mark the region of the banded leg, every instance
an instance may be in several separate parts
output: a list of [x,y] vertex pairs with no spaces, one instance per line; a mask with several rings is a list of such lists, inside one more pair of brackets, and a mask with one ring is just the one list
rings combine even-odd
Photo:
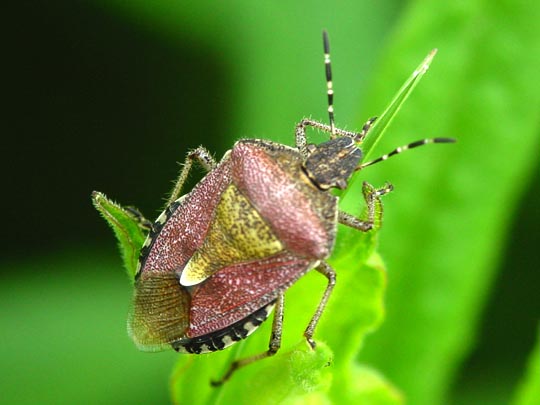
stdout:
[[[338,222],[342,224],[364,232],[371,230],[374,226],[377,219],[379,222],[382,214],[381,210],[377,210],[378,204],[380,208],[380,197],[392,191],[393,187],[389,182],[383,187],[376,189],[368,183],[364,181],[363,186],[363,193],[367,208],[367,219],[359,219],[352,215],[342,211],[339,211],[338,216]],[[376,214],[378,214],[378,218],[376,218]]]
[[178,178],[167,202],[167,206],[168,206],[180,197],[183,185],[187,179],[195,160],[208,172],[216,167],[217,163],[206,148],[200,146],[194,150],[189,152],[183,165]]
[[211,381],[211,385],[215,387],[220,385],[227,381],[233,374],[237,370],[259,360],[275,355],[281,347],[281,342],[284,307],[284,295],[280,294],[277,299],[275,309],[272,326],[272,330],[268,350],[264,352],[242,359],[234,361],[229,367],[229,368],[223,377],[219,380],[215,381]]
[[315,348],[316,344],[312,337],[313,337],[314,331],[325,308],[329,298],[332,292],[336,282],[336,274],[333,268],[327,263],[323,261],[315,270],[323,275],[327,278],[328,282],[327,286],[325,290],[322,298],[304,333],[304,335],[308,343],[313,350]]

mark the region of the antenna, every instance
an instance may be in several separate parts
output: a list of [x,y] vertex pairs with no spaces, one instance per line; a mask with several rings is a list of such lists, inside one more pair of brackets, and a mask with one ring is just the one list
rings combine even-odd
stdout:
[[328,107],[328,111],[330,124],[331,134],[331,139],[335,138],[336,132],[335,124],[334,119],[333,96],[334,92],[333,91],[332,74],[331,67],[330,50],[328,34],[326,30],[323,30],[323,38],[324,58],[326,81],[327,85]]
[[378,158],[363,164],[359,165],[356,169],[356,171],[360,170],[366,167],[388,159],[390,157],[396,155],[405,151],[411,149],[428,144],[435,143],[454,143],[457,141],[452,138],[428,138],[426,139],[419,140],[397,148],[390,152]]

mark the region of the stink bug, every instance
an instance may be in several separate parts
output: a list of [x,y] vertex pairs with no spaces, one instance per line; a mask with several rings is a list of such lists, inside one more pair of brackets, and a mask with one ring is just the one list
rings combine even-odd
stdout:
[[[260,354],[233,362],[228,371],[216,384],[224,382],[239,368],[259,359],[274,355],[280,348],[285,291],[312,268],[322,274],[328,282],[317,308],[303,334],[311,347],[315,346],[313,334],[335,284],[336,272],[325,260],[332,254],[338,223],[367,233],[372,228],[376,219],[376,205],[380,197],[393,189],[389,183],[378,190],[365,183],[364,194],[367,207],[366,218],[359,218],[338,209],[338,198],[329,192],[332,188],[345,189],[353,173],[405,150],[429,143],[447,143],[455,140],[446,138],[433,138],[410,143],[372,161],[361,163],[363,155],[360,146],[375,120],[370,118],[359,133],[336,128],[334,122],[332,78],[328,37],[325,31],[323,36],[329,119],[329,125],[305,118],[295,126],[295,148],[261,139],[241,139],[217,163],[205,148],[200,147],[189,153],[165,209],[152,225],[135,209],[125,209],[126,214],[148,233],[140,253],[136,272],[133,307],[128,320],[129,334],[141,350],[152,351],[172,348],[179,352],[200,354],[224,349],[252,333],[274,311],[272,331],[268,350]],[[195,162],[199,163],[208,173],[189,193],[182,195],[182,188]],[[314,127],[329,134],[329,140],[317,145],[307,143],[306,127]],[[103,195],[95,192],[94,201],[97,207]]]

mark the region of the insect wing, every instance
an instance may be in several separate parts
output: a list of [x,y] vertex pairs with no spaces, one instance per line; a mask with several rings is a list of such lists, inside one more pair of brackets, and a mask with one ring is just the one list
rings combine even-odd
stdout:
[[185,337],[185,333],[189,323],[189,309],[190,297],[187,291],[179,283],[174,273],[147,272],[141,278],[136,281],[133,303],[133,307],[128,318],[128,332],[139,349],[145,351],[157,351],[169,348],[171,343]]
[[291,285],[317,263],[287,253],[283,253],[266,259],[236,264],[220,270],[196,288],[192,295],[189,337],[199,336],[223,329],[255,312],[276,299],[278,295]]

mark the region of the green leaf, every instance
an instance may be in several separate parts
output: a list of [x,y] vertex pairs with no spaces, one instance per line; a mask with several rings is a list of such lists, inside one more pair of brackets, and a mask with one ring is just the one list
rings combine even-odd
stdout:
[[352,392],[350,398],[345,399],[340,402],[333,403],[344,403],[368,405],[391,405],[404,404],[405,400],[402,393],[396,389],[378,372],[372,368],[361,365],[355,365],[352,369],[351,378],[354,383],[351,387]]
[[111,227],[117,239],[124,266],[131,280],[135,278],[140,251],[146,237],[146,233],[142,224],[143,219],[138,215],[138,211],[134,209],[129,210],[110,200],[102,193],[97,192],[92,192],[92,202],[94,206]]
[[[240,371],[229,381],[220,387],[214,388],[210,387],[209,380],[220,377],[217,373],[226,369],[231,362],[231,353],[224,352],[209,356],[198,356],[190,361],[188,366],[184,366],[185,361],[179,362],[173,375],[172,382],[173,398],[176,403],[184,403],[197,404],[201,403],[214,404],[226,404],[230,403],[247,404],[255,403],[266,404],[283,403],[288,400],[292,403],[307,394],[314,398],[323,399],[330,384],[331,370],[328,366],[332,356],[331,351],[323,343],[315,350],[311,350],[303,340],[286,352],[281,352],[270,360],[263,360]],[[196,381],[192,377],[197,376]]]
[[[363,162],[368,162],[373,151],[407,99],[429,68],[438,50],[434,49],[428,54],[420,64],[403,84],[380,116],[378,117],[365,140],[362,144]],[[343,200],[342,207],[354,213],[354,205],[358,206],[358,196],[356,195],[352,198],[347,199],[348,191],[354,191],[356,182],[360,177],[358,172],[351,180],[348,188],[343,191],[339,190],[335,192]],[[378,209],[382,214],[382,205]]]
[[387,129],[402,106],[429,68],[431,63],[437,52],[437,49],[433,49],[426,57],[402,86],[381,115],[379,116],[362,146],[362,148],[364,155],[363,161],[368,161],[371,154],[384,133]]
[[[399,79],[402,66],[412,63],[412,56],[434,46],[439,49],[436,63],[431,68],[429,85],[419,86],[392,126],[392,146],[412,137],[436,135],[457,137],[458,144],[413,151],[364,171],[374,184],[387,180],[394,184],[396,190],[385,199],[385,227],[381,230],[380,251],[389,269],[389,285],[387,297],[387,319],[358,358],[372,364],[401,389],[411,404],[435,404],[444,402],[459,367],[475,342],[474,335],[502,255],[513,213],[537,162],[540,130],[540,81],[531,79],[540,71],[540,8],[523,1],[473,2],[414,1],[406,10],[368,96],[368,111],[377,107]],[[380,143],[390,148],[387,137]]]
[[[363,255],[361,251],[362,245],[353,245],[351,250],[346,254],[338,255],[336,259],[331,261],[334,267],[341,270],[336,284],[335,293],[328,305],[326,316],[322,318],[318,331],[334,351],[336,368],[333,379],[337,382],[331,386],[330,397],[333,403],[390,403],[394,404],[403,403],[398,390],[385,380],[379,372],[366,364],[360,365],[357,360],[358,353],[362,351],[365,338],[376,330],[383,321],[384,313],[383,299],[386,288],[386,272],[380,256],[375,253],[371,254],[364,265],[358,265]],[[373,401],[376,397],[389,399],[381,402]],[[363,249],[373,249],[369,244],[364,244]],[[370,243],[376,244],[375,237]],[[364,379],[368,375],[372,377]]]
[[535,346],[530,356],[528,367],[526,373],[515,394],[513,405],[534,405],[540,403],[540,333]]

